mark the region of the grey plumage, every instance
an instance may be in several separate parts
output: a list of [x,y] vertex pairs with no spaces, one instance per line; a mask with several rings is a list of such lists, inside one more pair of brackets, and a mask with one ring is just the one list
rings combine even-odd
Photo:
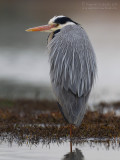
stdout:
[[[48,25],[40,26],[27,29],[26,31],[30,32],[33,31],[37,31],[50,32],[48,39],[49,58],[50,64],[50,76],[53,89],[54,92],[59,103],[59,107],[61,112],[66,120],[71,124],[78,126],[80,125],[85,113],[86,109],[86,104],[92,87],[95,79],[97,67],[96,66],[96,60],[93,48],[87,35],[83,28],[77,23],[68,17],[61,15],[59,16],[55,16],[51,19],[49,20]],[[70,126],[70,137],[72,128]]]
[[80,125],[85,113],[86,109],[86,103],[88,99],[91,89],[93,85],[96,74],[96,60],[93,48],[87,35],[83,28],[79,25],[73,24],[75,25],[68,25],[62,28],[48,44],[49,53],[50,69],[50,76],[53,89],[54,92],[61,107],[61,111],[64,115],[68,122],[77,126],[79,126]]

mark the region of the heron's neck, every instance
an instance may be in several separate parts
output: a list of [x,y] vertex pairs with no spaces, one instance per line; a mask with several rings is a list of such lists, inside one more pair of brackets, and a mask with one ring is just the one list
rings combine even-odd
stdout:
[[56,33],[60,32],[60,29],[57,30],[49,34],[48,39],[48,43],[54,38]]
[[57,30],[53,32],[53,37],[51,38],[54,38],[55,34],[59,33],[60,31],[60,29]]

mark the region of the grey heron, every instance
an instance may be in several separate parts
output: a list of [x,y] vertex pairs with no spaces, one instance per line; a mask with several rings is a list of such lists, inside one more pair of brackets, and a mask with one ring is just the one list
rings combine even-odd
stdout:
[[[96,75],[97,66],[96,63],[96,59],[94,51],[90,41],[85,31],[82,26],[71,19],[67,17],[60,15],[62,16],[54,16],[53,18],[49,20],[48,25],[35,27],[27,29],[26,31],[37,31],[50,32],[48,39],[49,60],[50,64],[50,75],[52,87],[56,97],[59,104],[59,108],[66,121],[71,125],[80,126],[81,123],[85,114],[86,108],[86,104],[88,100]],[[71,129],[70,131],[70,136],[71,134]]]

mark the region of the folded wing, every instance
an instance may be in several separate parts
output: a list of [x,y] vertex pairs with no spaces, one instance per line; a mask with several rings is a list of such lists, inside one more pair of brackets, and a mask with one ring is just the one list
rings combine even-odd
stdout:
[[65,27],[58,33],[55,36],[50,42],[48,45],[48,48],[50,52],[49,56],[50,64],[50,73],[51,81],[53,88],[55,94],[61,107],[61,111],[64,115],[64,116],[68,121],[68,122],[76,125],[79,126],[82,120],[85,113],[86,108],[86,104],[95,78],[96,72],[96,60],[94,52],[91,44],[86,33],[82,27],[78,25],[70,25]]

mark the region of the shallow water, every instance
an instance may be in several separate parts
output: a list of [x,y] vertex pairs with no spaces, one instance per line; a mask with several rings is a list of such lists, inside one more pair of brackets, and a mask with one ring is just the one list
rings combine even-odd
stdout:
[[24,143],[21,145],[14,142],[11,143],[6,141],[4,141],[0,143],[0,159],[3,160],[27,160],[25,159],[35,160],[33,159],[40,160],[79,160],[107,160],[105,159],[114,160],[114,159],[118,160],[120,155],[119,146],[117,147],[107,145],[109,144],[105,145],[104,143],[92,143],[86,142],[78,144],[73,144],[73,150],[71,154],[70,149],[70,145],[68,141],[63,143],[58,143],[56,142],[48,144],[47,143],[43,144],[43,143],[36,144]]

